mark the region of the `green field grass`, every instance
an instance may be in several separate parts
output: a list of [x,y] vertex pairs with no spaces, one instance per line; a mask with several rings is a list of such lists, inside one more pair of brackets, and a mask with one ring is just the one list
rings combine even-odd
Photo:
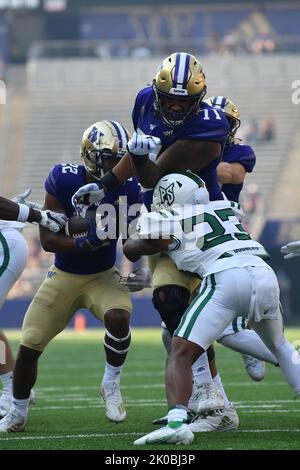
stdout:
[[[35,388],[37,393],[37,404],[31,408],[27,426],[25,432],[17,434],[0,435],[0,449],[69,449],[138,450],[132,443],[136,438],[154,429],[152,420],[166,414],[166,404],[164,392],[164,374],[165,354],[161,343],[159,330],[151,329],[134,329],[133,333],[132,346],[122,377],[122,392],[127,411],[127,420],[123,423],[117,424],[111,423],[106,419],[104,406],[99,396],[99,388],[104,367],[104,356],[102,344],[103,330],[92,330],[81,333],[66,331],[50,344],[40,360],[38,381]],[[217,362],[229,399],[236,403],[240,420],[239,432],[197,434],[192,445],[183,447],[190,450],[233,449],[300,449],[300,401],[295,399],[294,393],[284,381],[278,368],[268,365],[266,378],[260,383],[253,382],[245,372],[241,356],[221,346],[216,346]],[[289,329],[286,334],[291,341],[300,339],[300,329]],[[17,348],[19,333],[12,331],[7,334]],[[147,446],[148,450],[157,449],[163,450],[161,446]],[[174,449],[174,446],[166,445],[163,449]]]

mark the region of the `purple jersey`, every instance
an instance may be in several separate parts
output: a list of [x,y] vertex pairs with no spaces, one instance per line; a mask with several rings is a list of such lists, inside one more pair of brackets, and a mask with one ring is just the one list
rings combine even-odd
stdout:
[[[245,170],[249,173],[252,172],[256,162],[256,156],[251,146],[239,144],[234,144],[229,146],[225,147],[222,158],[222,161],[229,163],[239,163],[244,166]],[[222,190],[228,199],[232,201],[239,202],[240,193],[243,187],[243,183],[239,184],[223,184]]]
[[[181,125],[173,128],[167,126],[154,110],[154,93],[151,87],[146,87],[138,93],[132,115],[134,129],[148,135],[152,135],[161,138],[162,152],[176,141],[186,139],[205,140],[219,143],[223,146],[227,139],[230,129],[226,118],[222,111],[214,109],[206,103],[202,102],[200,105],[200,112],[192,118],[188,120]],[[211,200],[223,199],[221,191],[217,182],[216,168],[220,160],[216,159],[197,173],[205,182],[210,195]]]
[[[114,266],[116,257],[116,247],[119,234],[118,230],[119,224],[119,213],[118,208],[120,196],[126,196],[128,206],[140,203],[140,187],[136,180],[132,178],[120,186],[115,190],[108,193],[102,201],[102,204],[113,204],[116,209],[116,238],[109,240],[109,244],[104,246],[93,253],[81,253],[77,252],[69,253],[55,253],[55,266],[63,271],[78,274],[91,274],[104,271]],[[87,183],[85,166],[67,163],[56,165],[50,172],[45,182],[45,190],[59,201],[64,208],[67,216],[69,219],[75,212],[71,202],[72,195],[81,187]],[[125,224],[127,224],[132,220],[128,217]]]

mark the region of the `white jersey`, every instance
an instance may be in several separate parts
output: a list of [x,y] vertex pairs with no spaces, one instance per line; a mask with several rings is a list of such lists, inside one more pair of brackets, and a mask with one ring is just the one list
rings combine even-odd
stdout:
[[18,230],[22,230],[26,225],[26,224],[21,222],[15,221],[9,221],[0,219],[0,230],[4,229],[5,228],[14,228]]
[[138,223],[139,237],[144,238],[172,238],[174,242],[169,249],[168,254],[180,270],[196,273],[202,277],[234,267],[255,266],[267,266],[263,259],[268,258],[268,254],[260,243],[251,239],[233,212],[230,201],[220,200],[204,205],[188,205],[163,209],[158,212],[151,212],[142,215]]

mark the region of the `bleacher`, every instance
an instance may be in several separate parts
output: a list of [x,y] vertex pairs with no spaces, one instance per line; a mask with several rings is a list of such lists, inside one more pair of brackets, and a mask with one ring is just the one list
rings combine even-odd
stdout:
[[[132,131],[131,112],[137,91],[151,81],[160,59],[153,59],[145,61],[135,61],[130,59],[99,61],[94,59],[76,60],[44,60],[32,60],[27,67],[28,112],[19,183],[19,188],[32,187],[34,197],[41,201],[43,197],[43,182],[50,168],[58,162],[80,162],[79,147],[83,130],[95,121],[103,119],[119,120]],[[275,124],[275,140],[265,143],[258,143],[254,145],[257,156],[257,166],[253,175],[247,177],[248,181],[257,183],[266,202],[274,188],[274,182],[279,178],[281,163],[286,161],[291,147],[292,137],[299,125],[299,106],[292,104],[291,98],[292,92],[291,84],[295,78],[300,75],[300,65],[298,60],[292,56],[244,57],[214,57],[203,58],[203,63],[208,85],[207,97],[217,94],[227,95],[238,105],[243,120],[255,119],[259,121],[271,115]]]

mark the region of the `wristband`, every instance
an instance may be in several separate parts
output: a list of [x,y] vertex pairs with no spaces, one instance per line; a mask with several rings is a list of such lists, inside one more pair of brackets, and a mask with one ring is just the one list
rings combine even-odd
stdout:
[[19,213],[17,219],[17,221],[21,222],[25,222],[28,220],[29,212],[30,210],[28,206],[24,204],[19,204],[18,202],[19,209]]
[[101,178],[101,182],[108,192],[109,192],[117,188],[121,183],[117,177],[116,177],[112,171],[110,171]]

